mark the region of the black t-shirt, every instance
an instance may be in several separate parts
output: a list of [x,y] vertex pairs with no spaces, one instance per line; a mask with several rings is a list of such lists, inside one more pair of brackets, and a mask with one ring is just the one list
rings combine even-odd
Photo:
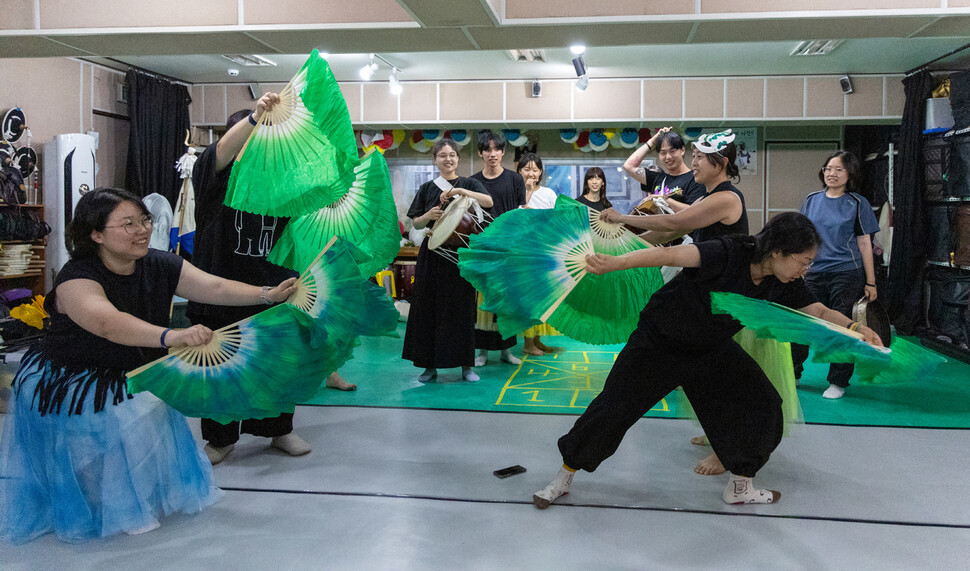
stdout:
[[706,227],[697,229],[689,234],[695,243],[699,243],[713,239],[717,237],[740,234],[747,236],[749,229],[744,197],[738,189],[733,186],[730,181],[725,181],[720,184],[709,193],[696,199],[695,203],[702,199],[719,192],[733,192],[740,199],[742,207],[742,213],[738,220],[733,224],[727,225],[720,222],[716,222]]
[[[216,171],[216,145],[210,145],[199,157],[193,169],[193,183],[196,201],[195,211],[196,229],[192,262],[197,267],[213,275],[258,286],[274,286],[297,273],[265,261],[267,256],[281,234],[288,219],[249,213],[236,210],[224,205],[232,165],[220,171]],[[230,307],[189,302],[188,313],[192,321],[221,326],[243,319],[266,309],[264,305]]]
[[502,173],[497,177],[493,179],[486,178],[482,172],[475,173],[471,178],[481,182],[487,193],[492,197],[493,205],[489,210],[490,214],[495,218],[508,211],[516,209],[526,204],[526,192],[524,180],[520,174],[504,168]]
[[581,203],[597,211],[602,211],[606,209],[612,207],[606,203],[606,198],[601,198],[598,202],[593,202],[589,200],[582,195],[575,199]]
[[148,254],[135,262],[135,272],[130,275],[118,275],[106,268],[99,257],[72,259],[58,272],[53,289],[45,300],[45,309],[50,316],[50,328],[42,347],[54,363],[60,366],[87,368],[102,368],[130,370],[165,355],[166,350],[161,348],[144,348],[119,345],[85,330],[56,308],[57,287],[72,279],[89,279],[101,285],[107,298],[118,310],[158,326],[168,327],[171,302],[179,281],[183,260],[174,254],[149,248]]
[[774,302],[795,309],[800,309],[817,302],[801,277],[787,284],[779,281],[771,274],[756,285],[751,279],[750,268],[754,254],[754,239],[750,237],[724,237],[695,244],[700,253],[700,268],[686,268],[666,285],[653,294],[641,314],[641,323],[647,321],[656,332],[675,341],[672,346],[704,348],[725,342],[742,329],[741,324],[730,316],[711,312],[710,292],[730,292]]
[[670,175],[664,172],[645,170],[645,178],[646,182],[641,184],[641,189],[648,194],[663,194],[679,192],[680,196],[674,195],[673,199],[688,205],[700,198],[706,193],[706,188],[694,180],[693,170],[679,175]]
[[[423,215],[439,204],[442,191],[432,180],[421,185],[414,198],[406,215],[412,220]],[[453,187],[466,189],[475,192],[483,194],[489,194],[484,185],[474,178],[463,177],[459,177],[448,181]],[[434,221],[430,221],[427,227],[433,229]]]

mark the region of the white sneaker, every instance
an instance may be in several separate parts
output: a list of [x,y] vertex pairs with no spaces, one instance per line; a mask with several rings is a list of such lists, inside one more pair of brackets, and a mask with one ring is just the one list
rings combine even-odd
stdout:
[[469,368],[464,368],[462,372],[463,378],[468,382],[477,382],[480,380],[480,376],[475,373],[474,371]]
[[516,365],[521,364],[521,360],[512,354],[510,350],[507,349],[502,351],[501,356],[501,360],[509,364]]
[[204,448],[204,451],[209,460],[212,465],[216,465],[222,462],[234,448],[234,443],[224,447],[215,447],[207,443]]
[[845,392],[845,389],[834,384],[830,384],[828,388],[824,391],[822,397],[828,399],[839,399],[843,397]]
[[735,505],[740,504],[768,504],[775,503],[781,498],[781,493],[777,491],[764,489],[756,489],[753,484],[753,478],[732,475],[722,495],[724,503]]
[[567,493],[572,482],[575,473],[562,468],[556,477],[544,488],[533,495],[533,503],[539,509],[546,509],[556,500],[563,495]]
[[487,362],[487,352],[479,352],[475,359],[474,364],[476,367],[480,367],[484,366]]
[[299,456],[307,454],[312,451],[309,444],[297,435],[291,432],[285,435],[273,438],[271,442],[271,447],[281,450],[292,456]]

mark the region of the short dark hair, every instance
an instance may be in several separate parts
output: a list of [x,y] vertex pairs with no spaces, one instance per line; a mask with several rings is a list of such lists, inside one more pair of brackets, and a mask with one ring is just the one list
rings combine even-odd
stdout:
[[825,187],[824,170],[832,159],[839,158],[843,164],[848,176],[848,180],[846,187],[846,192],[858,192],[861,186],[862,178],[862,172],[861,163],[857,157],[849,151],[840,150],[831,154],[824,162],[818,173],[819,179]]
[[477,147],[479,152],[483,152],[489,149],[492,143],[494,143],[496,149],[499,150],[505,151],[507,143],[506,138],[500,133],[496,133],[489,130],[481,130],[478,135]]
[[[737,148],[732,141],[716,152],[712,153],[702,153],[708,162],[715,167],[725,166],[725,171],[729,178],[740,181],[740,174],[739,169],[736,163],[737,155]],[[726,159],[727,163],[721,162]]]
[[131,202],[140,208],[144,215],[150,216],[150,212],[138,196],[126,190],[106,187],[100,187],[83,195],[78,202],[75,208],[74,214],[65,236],[66,247],[71,259],[78,259],[89,258],[97,255],[99,246],[91,237],[92,231],[102,232],[111,213],[123,202]]
[[772,217],[761,231],[753,237],[755,248],[754,262],[759,262],[769,257],[773,251],[779,251],[784,255],[804,253],[820,246],[822,241],[820,236],[814,225],[809,218],[798,212],[785,212]]
[[240,110],[230,115],[227,120],[226,125],[226,129],[227,131],[233,127],[234,125],[247,118],[253,111],[245,109],[244,110]]
[[453,139],[445,137],[436,142],[433,146],[431,152],[432,158],[432,162],[440,150],[446,146],[450,146],[454,150],[456,154],[459,154],[457,145]]
[[516,172],[520,171],[531,162],[537,166],[541,172],[539,179],[540,183],[544,175],[544,168],[540,157],[535,152],[525,152],[519,159],[516,165]]
[[686,145],[681,135],[671,130],[661,133],[657,137],[656,150],[659,152],[662,147],[664,142],[667,142],[669,147],[672,149],[685,149]]
[[604,171],[599,167],[592,167],[586,170],[584,177],[582,194],[589,192],[588,182],[590,178],[597,177],[604,181],[600,191],[600,201],[608,208],[612,208],[612,204],[606,197],[607,180]]

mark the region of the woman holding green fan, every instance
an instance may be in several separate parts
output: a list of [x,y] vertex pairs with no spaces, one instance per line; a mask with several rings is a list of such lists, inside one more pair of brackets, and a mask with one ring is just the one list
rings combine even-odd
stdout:
[[207,507],[221,495],[213,480],[211,465],[194,439],[184,417],[149,392],[128,395],[125,373],[165,354],[167,348],[207,344],[214,333],[200,324],[184,329],[168,329],[170,300],[176,294],[196,301],[240,306],[284,301],[295,289],[291,278],[274,287],[260,287],[220,278],[199,270],[176,255],[148,248],[153,219],[139,197],[121,189],[99,188],[81,197],[66,236],[71,259],[60,271],[44,304],[51,320],[48,335],[25,353],[13,384],[14,402],[6,419],[0,451],[0,536],[20,544],[51,531],[64,541],[77,542],[124,532],[132,535],[159,527],[159,518],[178,511],[195,512]]
[[[478,381],[479,377],[472,369],[475,359],[476,294],[474,288],[460,275],[456,264],[431,251],[426,238],[421,244],[416,265],[413,297],[404,341],[403,358],[426,370],[417,379],[422,382],[433,382],[437,376],[437,369],[462,367],[462,378],[470,382]],[[432,161],[441,173],[437,180],[424,183],[417,192],[408,212],[416,228],[433,228],[435,223],[443,214],[446,203],[455,196],[466,196],[475,200],[484,208],[492,207],[492,199],[479,181],[457,175],[459,161],[458,146],[449,138],[442,138],[432,148]]]
[[626,432],[655,404],[679,385],[683,387],[714,449],[731,475],[721,497],[727,504],[774,503],[781,497],[778,491],[754,488],[753,478],[781,440],[783,427],[780,397],[758,365],[732,338],[742,326],[730,316],[711,313],[711,292],[734,292],[753,298],[772,301],[863,334],[867,343],[882,345],[875,332],[816,302],[803,279],[820,243],[820,236],[810,221],[799,213],[784,213],[773,218],[757,236],[729,236],[690,245],[642,250],[617,257],[599,254],[587,257],[587,271],[598,274],[638,267],[678,266],[686,269],[652,296],[640,315],[639,324],[615,362],[602,390],[567,434],[558,440],[565,464],[551,483],[532,497],[535,505],[542,510],[568,491],[576,470],[593,471],[616,451]]

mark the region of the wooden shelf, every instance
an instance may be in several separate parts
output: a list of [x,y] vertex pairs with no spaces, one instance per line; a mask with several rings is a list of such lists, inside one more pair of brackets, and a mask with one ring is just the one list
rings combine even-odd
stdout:
[[45,206],[41,204],[11,204],[0,202],[0,207],[17,208],[15,207],[24,208],[42,208]]
[[21,274],[2,276],[4,275],[0,275],[0,280],[9,279],[17,279],[24,278],[39,277],[43,276],[43,271],[36,271],[38,272],[33,272]]

